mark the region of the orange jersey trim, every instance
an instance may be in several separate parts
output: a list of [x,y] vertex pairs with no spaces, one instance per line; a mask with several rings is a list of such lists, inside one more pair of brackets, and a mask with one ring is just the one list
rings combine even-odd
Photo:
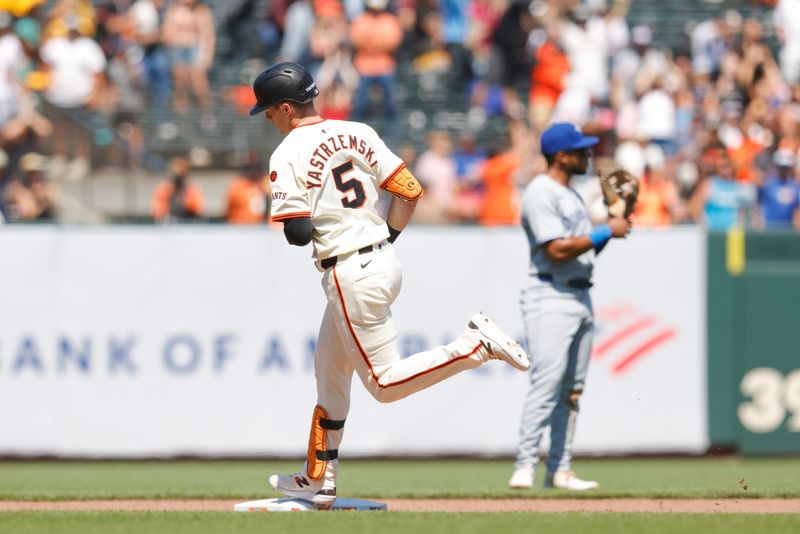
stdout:
[[278,222],[289,219],[305,217],[310,217],[312,213],[308,212],[296,212],[280,215],[274,216],[270,219],[274,222]]
[[477,352],[481,346],[479,342],[468,354],[457,356],[439,365],[416,374],[399,381],[384,384],[380,382],[363,347],[358,339],[349,317],[342,290],[336,272],[335,265],[332,270],[340,301],[346,322],[352,338],[362,358],[366,364],[373,379],[380,388],[384,389],[404,384],[437,370],[445,367],[455,362],[468,358]]

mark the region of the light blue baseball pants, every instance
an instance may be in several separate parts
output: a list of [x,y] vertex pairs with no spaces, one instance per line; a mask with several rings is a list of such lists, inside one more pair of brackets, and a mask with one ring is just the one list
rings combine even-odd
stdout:
[[531,358],[530,382],[522,412],[515,469],[529,465],[536,466],[539,460],[541,438],[546,427],[550,425],[551,445],[547,461],[548,472],[571,469],[572,444],[578,410],[578,400],[583,390],[587,373],[592,342],[594,322],[589,290],[569,288],[558,283],[534,279],[522,290],[520,302],[529,354]]

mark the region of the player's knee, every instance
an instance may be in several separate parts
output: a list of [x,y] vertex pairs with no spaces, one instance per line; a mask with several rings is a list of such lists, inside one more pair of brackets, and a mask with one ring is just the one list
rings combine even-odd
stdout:
[[575,389],[570,391],[568,397],[568,403],[571,409],[577,410],[579,407],[579,400],[582,394],[582,390]]
[[380,403],[384,404],[388,404],[393,402],[398,399],[396,399],[389,395],[384,392],[380,392],[376,397],[376,398]]
[[393,402],[397,400],[390,392],[383,388],[377,388],[373,393],[374,398],[379,402],[383,404],[387,404]]
[[378,384],[374,384],[367,389],[373,397],[379,402],[383,404],[387,404],[395,401],[399,399],[396,393],[389,388],[382,387]]

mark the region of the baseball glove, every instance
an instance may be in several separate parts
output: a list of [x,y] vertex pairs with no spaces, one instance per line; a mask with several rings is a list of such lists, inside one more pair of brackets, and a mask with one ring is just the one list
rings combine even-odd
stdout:
[[605,203],[607,206],[609,216],[628,218],[634,210],[639,191],[639,182],[638,178],[623,168],[617,167],[605,173],[600,177],[600,181]]

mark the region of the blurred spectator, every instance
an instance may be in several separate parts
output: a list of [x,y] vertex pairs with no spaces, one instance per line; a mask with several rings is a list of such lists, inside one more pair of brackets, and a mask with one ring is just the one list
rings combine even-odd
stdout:
[[560,31],[561,41],[570,63],[571,69],[566,85],[571,89],[578,89],[588,92],[588,96],[595,101],[601,102],[606,100],[609,95],[608,61],[610,56],[605,26],[601,18],[596,16],[584,5],[580,5],[569,13],[569,18],[563,24]]
[[66,38],[77,24],[77,31],[82,35],[88,37],[94,37],[96,30],[96,13],[92,0],[58,0],[48,14],[48,21],[43,30],[43,41],[57,37]]
[[772,20],[780,45],[780,66],[785,81],[790,85],[800,84],[800,0],[778,0],[774,10]]
[[660,79],[668,73],[669,63],[663,52],[652,47],[652,31],[649,26],[639,25],[631,29],[630,46],[622,49],[615,54],[612,61],[611,86],[611,99],[614,106],[620,108],[635,101],[656,79]]
[[[79,20],[73,15],[68,15],[64,23],[69,31],[67,37],[56,37],[46,40],[40,50],[41,58],[47,66],[50,80],[46,93],[47,100],[58,114],[54,118],[53,153],[55,160],[54,170],[60,174],[66,170],[65,179],[80,179],[88,173],[90,166],[91,140],[89,136],[89,130],[94,119],[92,108],[97,105],[105,87],[104,70],[106,66],[106,59],[101,48],[93,39],[81,35],[79,31]],[[66,162],[70,154],[67,147],[68,141],[72,141],[74,159],[67,170]]]
[[474,134],[467,132],[463,132],[459,135],[457,148],[453,156],[456,166],[457,188],[457,205],[460,218],[465,222],[476,222],[481,208],[484,186],[482,180],[482,172],[487,156],[486,151],[478,145]]
[[673,223],[673,214],[678,208],[679,197],[677,189],[673,181],[665,175],[665,154],[658,144],[650,144],[645,149],[645,168],[640,180],[640,190],[635,210],[632,216],[633,224],[638,227],[661,226],[667,226]]
[[796,170],[797,162],[796,154],[791,149],[780,148],[774,152],[772,159],[773,168],[759,189],[759,202],[762,212],[763,223],[766,228],[791,228],[800,229],[800,184]]
[[712,166],[710,175],[699,183],[690,200],[690,213],[696,222],[701,222],[711,230],[726,230],[735,225],[748,225],[751,221],[752,209],[756,199],[756,193],[753,185],[736,181],[732,163],[726,151],[718,148],[712,150],[711,162]]
[[359,76],[352,62],[350,53],[345,44],[341,43],[338,47],[326,56],[320,67],[316,76],[316,81],[320,91],[320,95],[317,101],[318,110],[323,118],[330,119],[347,120],[350,115],[353,95],[359,83]]
[[446,75],[450,72],[452,65],[452,58],[444,40],[442,15],[437,8],[430,8],[419,12],[417,19],[417,24],[412,42],[412,52],[414,56],[412,61],[415,71],[427,79],[435,91],[440,92],[445,85]]
[[490,68],[490,60],[492,45],[492,36],[507,7],[507,0],[470,0],[467,6],[468,22],[467,33],[465,39],[465,44],[472,58],[472,72],[479,77],[486,77]]
[[450,58],[451,68],[454,81],[458,82],[470,79],[472,70],[470,53],[465,45],[469,26],[468,12],[470,0],[440,0],[439,4],[441,11],[442,26],[441,31],[443,40]]
[[309,62],[309,41],[314,22],[314,14],[311,0],[295,0],[285,9],[285,23],[278,59],[305,64]]
[[126,49],[134,44],[135,30],[132,17],[127,16],[131,0],[104,0],[96,3],[95,9],[96,13],[96,32],[94,38],[105,52],[107,59],[118,49],[122,48]]
[[199,0],[176,0],[166,11],[161,36],[171,60],[174,89],[174,104],[177,111],[182,112],[188,111],[190,103],[190,90],[201,107],[208,109],[212,103],[208,85],[208,71],[213,62],[216,38],[212,10]]
[[251,23],[255,10],[256,0],[225,0],[221,6],[220,20],[230,43],[228,48],[223,57],[224,61],[237,63],[251,56],[254,39]]
[[[44,99],[43,95],[48,83],[46,69],[40,57],[41,33],[41,25],[39,21],[42,16],[38,5],[31,8],[26,15],[19,18],[14,22],[14,32],[20,40],[24,54],[24,61],[17,75],[20,85],[18,85],[19,91],[20,112],[16,118],[18,140],[22,146],[28,145],[27,149],[23,148],[27,153],[40,140],[49,136],[52,132],[52,122],[42,114],[43,103]],[[7,134],[6,140],[10,139]]]
[[11,14],[6,11],[0,11],[0,128],[4,128],[6,123],[19,113],[20,74],[25,62],[25,54],[20,40],[13,31],[13,20]]
[[727,102],[726,105],[730,105],[730,119],[726,114],[726,122],[722,124],[718,130],[718,137],[725,145],[732,162],[736,178],[741,181],[759,183],[762,170],[755,166],[756,157],[765,147],[773,144],[775,136],[761,124],[764,111],[763,102],[751,101],[743,116],[739,117],[739,106],[734,102]]
[[133,20],[136,41],[141,48],[143,73],[150,93],[150,100],[157,112],[163,113],[168,106],[171,92],[171,80],[170,63],[161,40],[161,25],[166,11],[165,0],[136,0],[130,8],[130,15]]
[[353,94],[358,84],[358,74],[353,64],[348,41],[348,29],[342,6],[339,0],[315,0],[314,4],[316,15],[315,23],[310,35],[310,49],[318,68],[315,77],[321,95],[317,100],[317,108],[323,118],[344,120],[349,119]]
[[143,160],[144,146],[143,132],[140,122],[146,107],[144,90],[146,82],[143,77],[143,73],[130,48],[126,49],[120,46],[114,51],[108,65],[107,76],[111,84],[109,97],[112,103],[111,120],[116,133],[123,143],[122,150],[123,163],[127,165],[140,166]]
[[240,175],[233,179],[227,191],[227,197],[225,218],[228,223],[237,224],[257,224],[265,222],[268,217],[268,193],[265,180],[263,165],[257,156],[250,154],[248,160],[242,168]]
[[630,4],[630,0],[591,0],[586,3],[592,7],[595,13],[601,20],[605,27],[605,31],[607,38],[608,55],[612,57],[629,45],[631,37],[626,18]]
[[696,25],[691,33],[692,66],[694,73],[702,75],[709,75],[713,78],[718,74],[724,56],[732,47],[732,38],[737,22],[741,24],[741,16],[730,9],[724,13],[723,17],[715,16]]
[[419,201],[414,214],[414,221],[423,224],[447,224],[456,222],[457,217],[454,211],[457,187],[456,163],[453,157],[453,148],[450,134],[445,131],[437,130],[428,133],[428,148],[418,157],[414,171],[415,175],[422,185],[425,193]]
[[314,0],[314,9],[315,19],[309,34],[309,44],[310,58],[307,66],[316,72],[321,64],[332,54],[339,52],[347,53],[348,41],[348,26],[340,0]]
[[394,90],[396,66],[395,53],[402,42],[403,32],[398,17],[387,10],[389,0],[365,0],[366,11],[351,23],[350,36],[354,51],[354,64],[360,76],[360,82],[355,95],[352,114],[354,119],[362,120],[372,115],[370,103],[370,89],[374,86],[380,87],[382,94],[382,113],[389,118],[395,118],[396,108]]
[[641,179],[644,174],[647,163],[645,149],[647,142],[646,138],[640,136],[635,139],[629,139],[621,140],[614,151],[613,158],[614,162],[627,170],[637,177]]
[[261,70],[263,70],[263,63],[259,60],[250,59],[244,62],[243,66],[239,71],[239,83],[226,87],[220,96],[222,100],[231,103],[234,107],[236,112],[243,117],[249,116],[249,111],[256,102],[252,87],[252,82]]
[[54,185],[46,179],[45,172],[47,167],[45,157],[37,153],[30,152],[20,158],[19,165],[20,176],[9,183],[4,190],[5,215],[9,222],[38,221],[54,220],[56,212],[56,203],[57,191]]
[[479,223],[484,226],[509,225],[518,224],[520,215],[519,199],[514,179],[515,174],[520,162],[519,158],[507,140],[501,140],[496,146],[491,149],[489,155],[482,168],[482,180],[484,188],[483,198],[479,214]]
[[190,170],[191,166],[188,160],[182,157],[176,157],[171,160],[169,169],[172,174],[171,178],[158,184],[153,193],[151,207],[152,216],[158,222],[176,222],[196,220],[200,217],[204,207],[204,197],[202,191],[190,178]]
[[559,39],[558,26],[554,21],[547,21],[542,28],[534,33],[534,65],[531,70],[529,95],[529,121],[536,134],[542,132],[549,123],[553,110],[560,95],[564,89],[566,80],[571,68],[568,57],[561,47]]
[[[430,188],[417,222],[477,222],[484,199],[483,167],[491,137],[487,116],[526,116],[535,131],[554,121],[571,121],[601,138],[596,161],[625,166],[643,178],[637,225],[685,222],[687,201],[696,220],[719,218],[714,207],[739,194],[742,213],[753,207],[755,187],[759,192],[761,225],[786,224],[785,201],[797,172],[784,164],[800,145],[800,34],[798,0],[778,0],[770,24],[763,3],[748,7],[751,19],[726,9],[692,27],[685,19],[686,45],[673,41],[662,25],[626,27],[627,0],[550,1],[472,0],[378,0],[276,0],[265,3],[249,0],[213,1],[219,24],[231,41],[225,61],[239,61],[268,45],[268,55],[281,54],[313,68],[320,91],[319,106],[324,118],[341,119],[371,115],[397,116],[397,104],[405,104],[409,120],[393,122],[398,139],[437,128],[476,133],[460,136],[457,150],[434,134],[418,165]],[[89,168],[90,134],[97,146],[111,130],[99,121],[106,116],[116,129],[116,146],[128,145],[132,163],[146,159],[148,140],[138,120],[168,121],[170,96],[181,113],[195,104],[208,110],[199,123],[205,130],[213,94],[207,84],[214,48],[214,25],[208,3],[192,0],[53,0],[15,22],[0,11],[0,147],[9,155],[9,176],[14,176],[19,154],[41,150],[36,144],[51,133],[54,118],[58,129],[52,143],[51,173],[58,178],[84,176]],[[264,57],[220,70],[214,85],[223,99],[245,115],[252,103],[251,72],[260,72]],[[541,163],[533,134],[523,149],[494,146],[488,169],[491,184],[509,187],[500,170],[515,154],[518,162],[510,180],[512,187]],[[415,70],[417,85],[403,89],[424,105],[395,101],[397,57]],[[739,187],[727,183],[722,173],[705,160],[723,146]],[[588,205],[598,202],[596,179],[590,174],[575,181]],[[235,154],[245,153],[252,144],[249,129],[236,125],[232,134]],[[156,129],[161,137],[178,142],[187,131],[167,122]],[[167,44],[175,58],[179,89],[172,96]],[[464,86],[453,81],[468,81],[470,109],[462,109],[456,93]],[[250,24],[262,24],[254,10],[266,9],[261,38],[249,36]],[[100,41],[108,63],[98,58],[96,42]],[[772,55],[776,36],[780,62]],[[242,82],[227,80],[238,71]]]
[[666,154],[671,155],[675,153],[676,119],[675,103],[672,96],[665,91],[661,79],[655,79],[641,97],[637,105],[637,134],[650,142],[657,144]]
[[738,83],[741,87],[745,97],[749,100],[763,100],[767,105],[775,107],[788,98],[788,87],[782,78],[780,70],[769,47],[764,39],[761,23],[752,17],[744,22],[740,48],[740,58],[738,71],[736,75]]
[[24,42],[12,31],[12,17],[8,12],[0,11],[0,144],[14,162],[19,154],[31,151],[38,140],[49,136],[52,132],[52,123],[40,113],[36,97],[32,93],[32,89],[43,90],[41,74],[35,70],[35,65],[28,57],[28,53],[33,54],[33,50],[28,45],[36,46],[35,39],[28,30],[23,29],[26,36],[32,40]]
[[489,86],[498,85],[502,87],[503,107],[504,113],[510,117],[518,119],[524,116],[525,112],[524,107],[520,101],[516,87],[516,83],[521,80],[528,81],[533,61],[527,46],[528,42],[528,37],[535,25],[535,20],[529,9],[528,4],[523,2],[515,2],[510,4],[495,28],[491,38],[493,44],[490,68],[485,79]]

